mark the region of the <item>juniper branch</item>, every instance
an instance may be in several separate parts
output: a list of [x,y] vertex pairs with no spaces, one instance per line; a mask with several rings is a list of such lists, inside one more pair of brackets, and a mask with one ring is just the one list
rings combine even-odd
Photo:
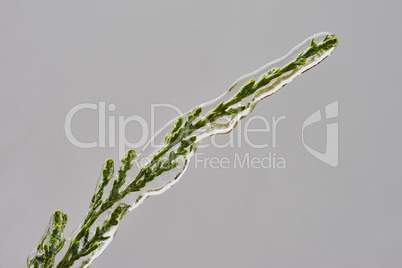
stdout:
[[[116,226],[131,206],[119,203],[123,199],[130,193],[141,191],[150,182],[160,175],[173,169],[179,165],[177,158],[186,154],[190,151],[196,150],[197,145],[194,133],[226,116],[236,116],[248,108],[249,103],[245,105],[238,105],[245,99],[268,86],[281,77],[307,64],[309,59],[336,46],[337,42],[336,35],[327,36],[318,44],[312,40],[309,47],[301,53],[292,61],[280,68],[273,68],[260,77],[257,82],[252,79],[246,82],[236,94],[227,101],[223,101],[201,117],[202,107],[198,107],[188,114],[186,119],[182,116],[178,118],[176,122],[172,127],[170,134],[165,137],[163,146],[155,153],[149,163],[143,166],[138,172],[135,178],[122,189],[126,181],[127,174],[131,169],[136,155],[134,150],[129,150],[126,156],[121,161],[121,165],[108,196],[103,200],[104,190],[114,175],[114,164],[111,159],[107,160],[103,169],[101,179],[91,200],[89,210],[78,232],[71,240],[67,251],[56,268],[64,268],[71,267],[76,261],[93,252],[100,246],[102,242],[110,238],[107,233]],[[40,256],[30,260],[29,267],[53,267],[45,266]],[[100,224],[96,222],[99,217],[114,207],[113,211],[107,219]],[[62,242],[56,245],[57,251],[53,250],[48,263],[52,262]],[[94,234],[90,234],[90,228],[96,228]],[[44,248],[43,240],[37,248]],[[82,266],[88,265],[88,260],[82,262]],[[63,231],[65,223],[59,230]]]

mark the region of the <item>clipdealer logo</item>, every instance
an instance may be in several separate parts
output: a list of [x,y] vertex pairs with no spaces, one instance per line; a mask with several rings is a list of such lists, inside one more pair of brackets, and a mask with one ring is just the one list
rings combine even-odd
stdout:
[[[168,109],[180,115],[184,113],[177,107],[170,104],[152,104],[150,107],[150,122],[138,115],[125,116],[113,114],[116,109],[114,104],[106,105],[106,102],[102,101],[97,104],[91,103],[85,103],[79,104],[71,108],[66,115],[64,125],[64,129],[66,137],[71,144],[79,148],[85,149],[98,148],[118,148],[119,157],[120,159],[125,155],[127,148],[142,149],[148,142],[149,138],[154,136],[157,132],[155,127],[156,109],[162,109],[159,113],[164,112]],[[252,148],[257,149],[262,149],[266,148],[275,149],[277,146],[277,133],[279,124],[287,118],[283,116],[267,118],[259,115],[247,117],[244,126],[237,124],[236,131],[237,137],[234,136],[234,131],[229,132],[227,142],[222,143],[218,142],[214,134],[208,142],[197,145],[199,149],[206,148],[210,146],[221,149],[227,147],[242,147],[243,143]],[[78,117],[82,110],[93,110],[94,120],[97,116],[98,126],[98,135],[89,142],[80,141],[78,137],[74,136],[72,129],[74,118]],[[126,135],[126,128],[130,125],[135,123],[138,127],[138,132],[139,140],[131,143]],[[268,156],[260,161],[262,166],[271,166],[266,163],[268,163],[280,163],[276,158],[285,162],[281,157],[274,153],[269,152]],[[242,159],[238,166],[255,166],[258,161],[247,154],[244,159],[239,156],[235,159]],[[154,149],[158,149],[163,145],[151,138],[149,146]],[[253,139],[253,134],[258,134],[265,135],[263,140]],[[251,125],[252,122],[256,122],[260,127],[256,128]],[[196,152],[196,156],[200,157],[203,153]],[[208,161],[206,157],[204,161]],[[243,164],[244,160],[247,163]],[[279,166],[286,166],[284,164]],[[225,159],[220,160],[225,161]]]
[[[105,101],[97,104],[91,103],[85,103],[79,104],[70,109],[65,118],[64,127],[66,137],[75,147],[86,149],[98,147],[99,148],[113,148],[117,147],[119,152],[119,158],[123,157],[127,148],[141,148],[147,143],[149,136],[155,135],[155,110],[158,108],[171,109],[179,115],[184,113],[179,108],[169,104],[151,104],[151,120],[150,124],[142,117],[138,115],[132,115],[127,117],[119,115],[110,115],[116,110],[116,106],[113,104],[106,105]],[[211,145],[216,148],[233,147],[242,147],[241,137],[242,135],[248,146],[257,149],[269,148],[269,153],[265,158],[252,157],[247,153],[243,158],[236,153],[235,159],[231,161],[227,158],[219,159],[203,157],[203,153],[197,152],[195,156],[195,164],[206,167],[207,163],[212,168],[216,167],[228,168],[228,163],[233,162],[235,169],[238,163],[239,168],[259,167],[266,168],[286,168],[286,162],[284,157],[278,155],[274,152],[277,145],[277,131],[279,122],[286,119],[286,116],[277,117],[273,116],[271,121],[263,116],[255,115],[247,119],[244,128],[239,124],[237,128],[238,138],[234,139],[233,132],[229,132],[229,141],[224,144],[218,144],[215,139],[215,135],[211,137]],[[338,117],[338,100],[325,106],[323,117],[320,110],[315,111],[304,121],[301,131],[302,142],[305,149],[316,158],[325,163],[333,167],[338,167],[338,123],[332,120]],[[98,135],[97,140],[90,142],[84,142],[80,141],[73,135],[72,128],[73,117],[77,116],[76,114],[85,109],[94,110],[98,118]],[[305,141],[305,129],[313,124],[329,119],[333,122],[326,123],[326,148],[324,154],[310,147]],[[126,128],[129,123],[135,123],[140,125],[141,131],[140,139],[136,142],[130,142],[126,136]],[[249,138],[250,133],[260,133],[268,135],[272,139],[269,146],[266,140],[263,144],[257,144]],[[261,129],[250,128],[249,124],[254,120],[260,121],[264,125]],[[210,144],[200,144],[198,148],[207,148]],[[157,148],[159,145],[151,143],[152,148]]]
[[[307,145],[304,138],[304,132],[305,128],[315,123],[322,121],[321,111],[317,110],[306,119],[303,124],[302,129],[302,139],[303,145],[308,152],[318,159],[327,164],[333,167],[338,167],[338,122],[326,124],[326,148],[325,153],[321,153]],[[338,100],[325,106],[325,110],[324,111],[326,120],[338,117]]]

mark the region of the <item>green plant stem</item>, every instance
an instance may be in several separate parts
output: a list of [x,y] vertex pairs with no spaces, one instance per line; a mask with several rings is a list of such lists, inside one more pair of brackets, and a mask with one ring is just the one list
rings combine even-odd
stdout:
[[[230,115],[236,115],[249,107],[243,106],[232,108],[232,106],[240,102],[266,86],[272,81],[291,71],[295,70],[301,66],[305,65],[308,59],[326,50],[333,48],[337,44],[337,40],[335,36],[327,36],[321,43],[317,44],[312,40],[309,48],[298,55],[295,60],[280,68],[273,68],[264,75],[260,77],[258,81],[250,80],[241,88],[237,94],[227,101],[222,102],[200,119],[201,107],[197,108],[193,112],[189,114],[186,121],[181,116],[174,126],[170,135],[166,137],[164,146],[154,155],[149,163],[141,168],[135,178],[125,188],[120,190],[120,188],[124,183],[127,171],[131,169],[135,154],[133,150],[129,151],[126,158],[122,159],[122,167],[119,171],[119,177],[114,181],[113,188],[103,203],[102,198],[103,190],[109,181],[113,172],[113,161],[109,159],[103,172],[104,176],[103,180],[93,198],[90,209],[84,222],[81,226],[79,231],[71,241],[68,249],[64,256],[57,266],[57,268],[65,268],[70,267],[80,258],[87,255],[98,247],[100,242],[109,238],[102,235],[113,226],[117,224],[129,207],[117,206],[113,212],[111,218],[103,223],[103,227],[97,226],[95,235],[90,239],[88,233],[90,229],[98,218],[131,193],[141,191],[148,183],[161,174],[175,168],[178,164],[175,160],[179,156],[187,153],[187,150],[195,150],[195,138],[192,134],[220,118]],[[179,144],[180,145],[176,152],[170,150]],[[167,160],[161,158],[171,151]],[[82,249],[77,251],[80,245]]]

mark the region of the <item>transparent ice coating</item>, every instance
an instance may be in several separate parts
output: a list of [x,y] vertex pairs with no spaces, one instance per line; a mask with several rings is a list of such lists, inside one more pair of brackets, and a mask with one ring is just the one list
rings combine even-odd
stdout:
[[[254,92],[250,95],[228,107],[233,108],[245,107],[245,109],[236,114],[225,115],[220,117],[216,120],[208,121],[206,124],[190,133],[186,138],[193,138],[194,142],[192,146],[188,148],[186,153],[176,158],[177,166],[169,171],[162,173],[153,180],[147,183],[140,191],[130,192],[99,216],[89,229],[91,237],[95,234],[95,230],[97,226],[101,226],[104,221],[110,218],[112,213],[116,207],[121,206],[130,211],[139,206],[147,197],[160,194],[167,190],[179,181],[186,170],[198,144],[203,140],[213,135],[227,133],[233,130],[241,119],[251,113],[257,103],[261,100],[271,95],[288,83],[304,72],[317,65],[332,53],[337,44],[335,39],[334,45],[330,48],[321,50],[312,56],[306,58],[305,64],[296,67],[289,71],[285,72]],[[201,107],[202,111],[193,123],[206,118],[217,107],[223,103],[227,103],[235,97],[250,80],[260,81],[262,77],[274,68],[281,68],[294,61],[302,53],[311,47],[312,40],[319,44],[328,36],[335,38],[333,34],[327,32],[323,32],[308,38],[293,49],[286,55],[265,65],[259,69],[237,79],[228,90],[218,97],[206,103],[200,105],[183,115],[184,121]],[[166,146],[165,137],[171,133],[172,127],[179,117],[169,122],[159,131],[155,135],[144,147],[139,155],[135,158],[133,167],[127,175],[126,182],[121,189],[128,187],[132,181],[137,179],[141,169],[156,165],[151,161],[158,155],[159,159],[166,160],[171,152],[175,152],[179,149],[180,143],[173,146],[167,150],[163,151]],[[107,234],[108,238],[101,243],[98,248],[86,256],[75,261],[72,267],[89,267],[94,260],[101,254],[112,240],[118,228],[118,224],[110,229]],[[84,225],[84,220],[79,227],[72,235],[72,240],[78,234]],[[106,193],[110,192],[111,184],[103,191]],[[111,181],[117,178],[116,174]]]
[[32,251],[28,257],[27,262],[29,267],[39,266],[39,263],[41,262],[44,264],[41,266],[47,266],[52,267],[54,263],[55,256],[63,246],[65,241],[63,232],[67,221],[67,215],[57,210],[52,216],[47,227],[45,232],[40,241],[37,247]]

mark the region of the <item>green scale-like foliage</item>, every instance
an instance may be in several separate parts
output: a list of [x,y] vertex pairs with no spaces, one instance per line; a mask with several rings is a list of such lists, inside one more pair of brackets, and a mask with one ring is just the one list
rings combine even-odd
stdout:
[[[111,159],[107,160],[102,171],[101,177],[91,201],[89,210],[77,234],[73,237],[65,254],[56,268],[65,268],[70,267],[78,260],[88,255],[98,249],[104,241],[110,238],[108,234],[111,229],[117,226],[124,215],[130,209],[129,205],[119,203],[124,197],[133,192],[139,192],[144,189],[147,184],[163,173],[168,172],[179,166],[178,157],[187,155],[191,151],[196,150],[197,142],[195,132],[225,116],[235,116],[241,113],[249,107],[250,103],[246,105],[240,105],[241,101],[270,85],[277,79],[281,78],[290,72],[295,71],[302,66],[306,65],[309,59],[336,46],[337,38],[333,35],[325,37],[323,41],[318,44],[312,40],[309,47],[301,53],[292,61],[280,68],[274,68],[265,73],[256,81],[252,79],[246,82],[236,94],[230,99],[222,102],[214,108],[207,112],[205,116],[200,116],[203,108],[199,107],[188,114],[187,119],[180,117],[172,127],[171,132],[165,137],[163,146],[153,155],[149,163],[141,168],[134,179],[123,188],[126,182],[127,174],[131,169],[136,155],[134,150],[129,150],[126,156],[121,161],[121,166],[116,175],[114,173],[114,164]],[[63,230],[67,220],[67,216],[57,211],[53,216],[50,226],[37,248],[37,254],[28,261],[29,267],[53,267],[55,255],[64,246]],[[114,177],[113,184],[107,197],[103,199],[104,189]],[[97,219],[113,207],[109,217],[99,224]],[[81,262],[81,267],[89,264],[89,258]],[[91,227],[94,231],[92,236],[90,232]],[[140,195],[137,201],[144,196]]]
[[35,256],[30,258],[28,261],[28,265],[37,268],[50,268],[54,267],[55,256],[61,249],[64,246],[65,240],[63,233],[65,227],[67,222],[67,215],[57,210],[52,216],[48,227],[36,249]]

